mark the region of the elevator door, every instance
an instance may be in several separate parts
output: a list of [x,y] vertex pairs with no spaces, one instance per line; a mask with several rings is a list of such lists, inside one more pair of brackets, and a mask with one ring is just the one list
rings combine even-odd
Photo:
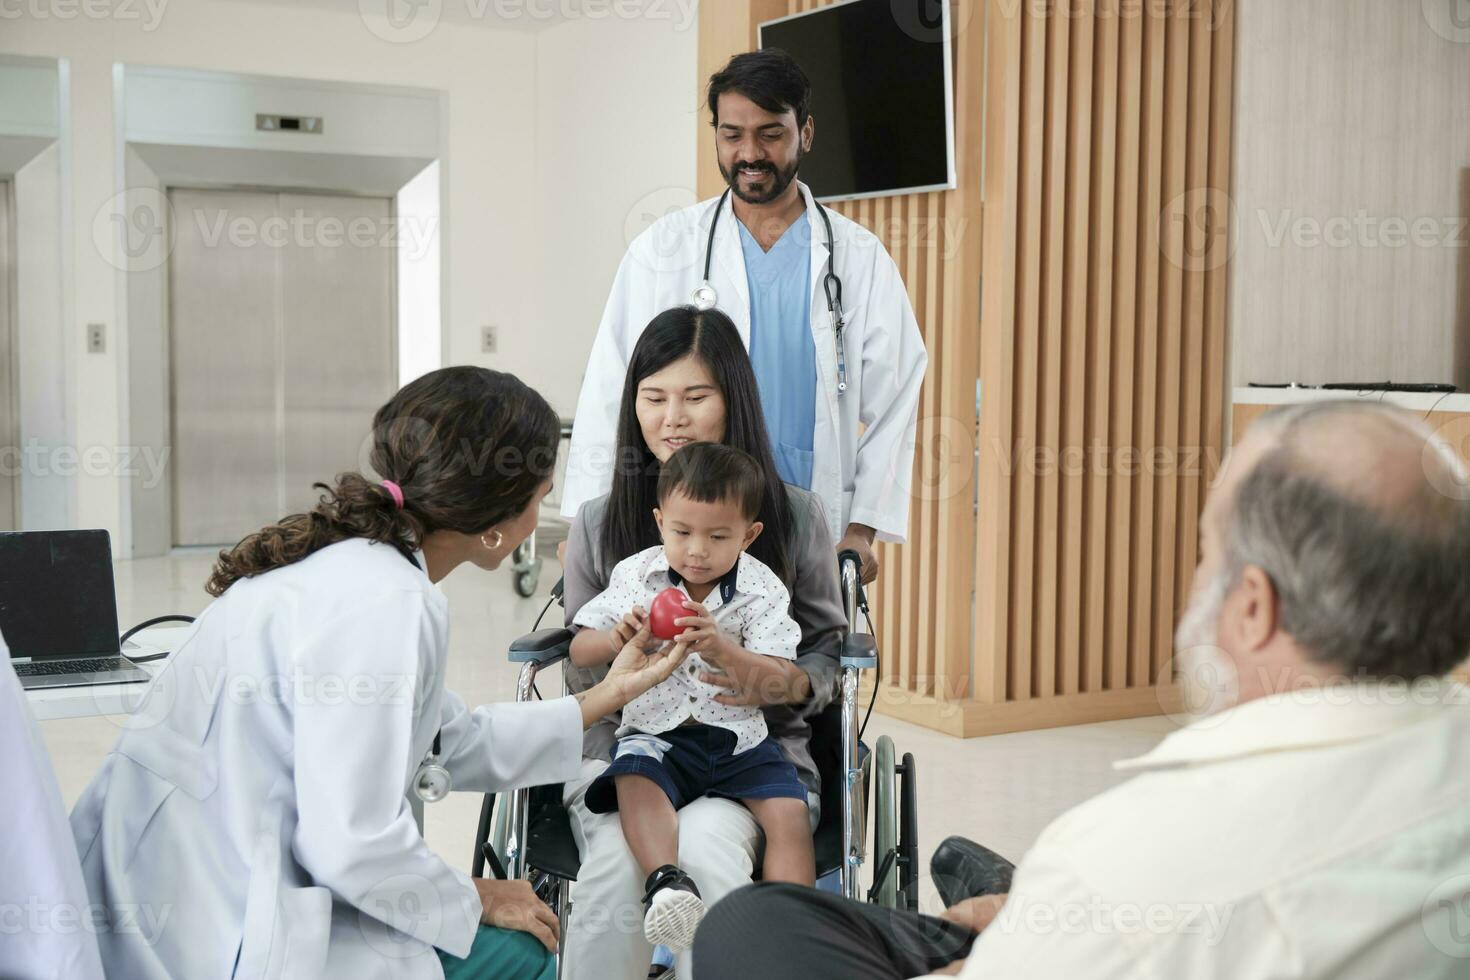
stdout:
[[0,532],[19,529],[19,485],[22,459],[18,423],[18,381],[16,349],[11,311],[15,266],[11,245],[10,222],[10,184],[0,180]]
[[391,203],[385,199],[261,192],[174,189],[170,194],[174,240],[169,277],[175,544],[225,545],[285,515],[310,509],[316,498],[312,482],[332,483],[337,473],[367,465],[360,458],[374,412],[394,390],[396,375],[392,297]]

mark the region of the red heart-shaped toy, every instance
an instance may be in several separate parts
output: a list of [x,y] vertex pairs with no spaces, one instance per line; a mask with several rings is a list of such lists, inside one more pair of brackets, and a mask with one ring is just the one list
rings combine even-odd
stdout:
[[673,640],[688,628],[676,625],[676,620],[690,615],[683,605],[687,597],[679,588],[670,587],[657,594],[650,604],[648,619],[649,630],[654,637],[664,640]]

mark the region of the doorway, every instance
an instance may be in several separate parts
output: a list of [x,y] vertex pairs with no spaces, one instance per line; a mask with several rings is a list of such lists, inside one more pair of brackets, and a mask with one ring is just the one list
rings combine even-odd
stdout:
[[15,263],[11,232],[11,183],[0,180],[0,532],[19,529],[19,486],[23,456],[20,445],[19,422],[18,375],[12,310],[14,299]]
[[314,193],[176,188],[169,191],[172,237],[168,282],[174,545],[227,545],[287,514],[309,511],[318,497],[313,482],[332,483],[337,472],[363,469],[372,415],[397,387],[393,207],[390,199]]

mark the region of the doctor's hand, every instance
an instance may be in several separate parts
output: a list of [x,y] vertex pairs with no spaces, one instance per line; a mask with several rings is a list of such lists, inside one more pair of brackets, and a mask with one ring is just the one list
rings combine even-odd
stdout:
[[594,687],[576,696],[582,705],[584,728],[607,714],[621,710],[626,704],[669,677],[684,661],[688,654],[688,647],[682,642],[668,643],[654,639],[645,623],[622,649],[611,664],[604,679]]
[[623,647],[614,660],[603,683],[611,685],[625,703],[632,700],[666,679],[682,664],[688,653],[688,647],[683,641],[667,642],[653,638],[646,622]]
[[877,578],[879,571],[879,563],[873,544],[876,534],[875,530],[868,526],[854,523],[849,525],[843,538],[836,547],[839,554],[845,550],[851,550],[857,553],[861,562],[860,578],[864,585],[870,584]]
[[525,932],[535,937],[552,953],[556,953],[559,936],[559,921],[554,912],[536,895],[529,882],[524,880],[494,880],[477,878],[473,880],[480,897],[482,908],[481,920],[484,924],[504,929]]

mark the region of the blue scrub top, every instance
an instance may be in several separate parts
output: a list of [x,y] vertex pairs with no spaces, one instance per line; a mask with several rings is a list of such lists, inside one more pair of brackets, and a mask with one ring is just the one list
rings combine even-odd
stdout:
[[768,252],[763,250],[742,222],[738,221],[750,295],[750,354],[779,475],[783,481],[810,490],[812,483],[817,384],[816,352],[811,330],[810,239],[809,224],[804,215],[795,221]]

